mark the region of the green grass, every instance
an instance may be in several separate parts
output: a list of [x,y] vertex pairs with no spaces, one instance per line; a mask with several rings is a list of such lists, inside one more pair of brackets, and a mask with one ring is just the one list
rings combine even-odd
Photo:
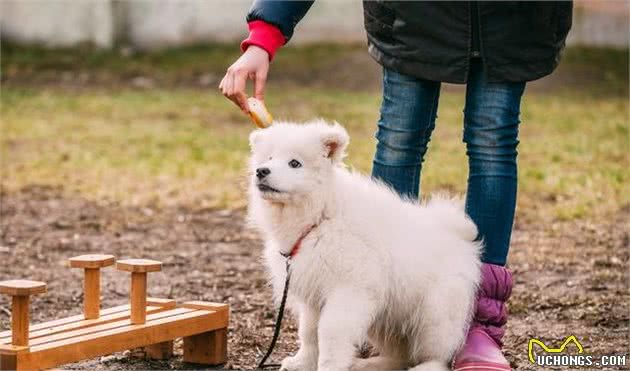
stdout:
[[[136,90],[124,86],[116,89],[98,87],[78,90],[52,86],[40,88],[27,85],[3,87],[1,99],[3,166],[2,185],[10,191],[34,184],[60,185],[67,192],[98,200],[109,200],[127,204],[164,206],[175,205],[198,207],[244,207],[245,165],[248,153],[247,138],[253,126],[232,104],[212,90],[200,90],[192,88]],[[519,217],[531,220],[566,219],[606,217],[628,206],[628,123],[629,113],[627,93],[598,94],[596,88],[579,91],[559,88],[549,92],[534,91],[526,94],[523,102],[520,151]],[[276,118],[303,120],[319,117],[338,121],[348,128],[352,137],[347,163],[363,172],[369,172],[375,144],[373,137],[380,99],[378,91],[353,92],[345,90],[271,84],[267,93],[268,106]],[[465,192],[467,165],[464,146],[461,140],[463,95],[458,89],[444,89],[441,100],[438,121],[423,171],[423,194],[442,189]],[[20,70],[27,65],[28,55],[14,56],[12,60],[22,59]],[[180,55],[163,61],[176,64]]]

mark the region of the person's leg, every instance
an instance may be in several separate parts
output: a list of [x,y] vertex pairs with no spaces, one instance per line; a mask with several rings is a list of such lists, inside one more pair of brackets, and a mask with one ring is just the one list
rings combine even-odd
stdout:
[[508,253],[516,203],[517,181],[517,154],[519,117],[521,97],[526,83],[490,83],[484,78],[481,63],[475,62],[472,66],[467,88],[464,116],[464,135],[469,161],[468,190],[466,200],[466,212],[476,224],[484,244],[481,272],[481,279],[474,318],[465,344],[454,360],[454,370],[510,370],[510,365],[501,352],[502,339],[507,318],[505,303],[511,294],[512,284],[512,274],[504,267]]
[[482,262],[504,266],[506,262],[515,212],[517,188],[517,154],[519,118],[521,97],[525,87],[525,82],[488,83],[484,77],[480,63],[473,63],[467,87],[463,139],[466,144],[469,163],[468,189],[466,197],[466,212],[476,224],[484,244]]
[[383,68],[383,100],[381,108],[381,114],[376,135],[378,142],[373,164],[372,176],[393,187],[401,196],[412,199],[418,199],[421,168],[431,133],[435,125],[440,88],[440,83],[418,79]]

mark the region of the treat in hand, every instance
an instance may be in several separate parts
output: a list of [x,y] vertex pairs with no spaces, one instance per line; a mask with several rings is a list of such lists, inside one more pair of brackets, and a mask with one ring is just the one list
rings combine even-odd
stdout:
[[249,97],[247,101],[250,111],[250,116],[253,121],[257,127],[261,128],[265,128],[271,126],[273,119],[271,115],[266,108],[263,102],[253,97]]

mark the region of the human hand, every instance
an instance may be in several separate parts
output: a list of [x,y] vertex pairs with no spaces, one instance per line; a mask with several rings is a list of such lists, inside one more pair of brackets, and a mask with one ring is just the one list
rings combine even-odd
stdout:
[[269,54],[263,49],[252,44],[227,70],[224,77],[219,85],[219,88],[223,95],[235,103],[244,113],[249,113],[250,109],[247,102],[246,85],[247,80],[250,79],[254,81],[254,98],[264,101],[264,93],[265,85],[269,68]]

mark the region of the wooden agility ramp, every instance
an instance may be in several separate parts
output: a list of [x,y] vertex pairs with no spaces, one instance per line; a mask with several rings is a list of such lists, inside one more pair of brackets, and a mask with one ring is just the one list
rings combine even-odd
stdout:
[[161,270],[162,262],[142,259],[121,260],[116,263],[116,268],[131,274],[130,304],[100,310],[100,269],[113,265],[116,259],[110,255],[84,255],[70,259],[70,267],[84,269],[84,297],[83,314],[33,325],[29,325],[29,310],[30,296],[47,292],[44,282],[17,280],[0,282],[0,293],[12,296],[11,331],[0,332],[0,370],[35,370],[44,369],[129,349],[144,348],[148,357],[154,359],[166,359],[173,355],[173,339],[183,338],[184,348],[183,360],[187,362],[209,365],[224,364],[227,360],[227,330],[229,319],[229,306],[225,304],[197,301],[185,302],[179,306],[173,299],[147,298],[147,273]]

